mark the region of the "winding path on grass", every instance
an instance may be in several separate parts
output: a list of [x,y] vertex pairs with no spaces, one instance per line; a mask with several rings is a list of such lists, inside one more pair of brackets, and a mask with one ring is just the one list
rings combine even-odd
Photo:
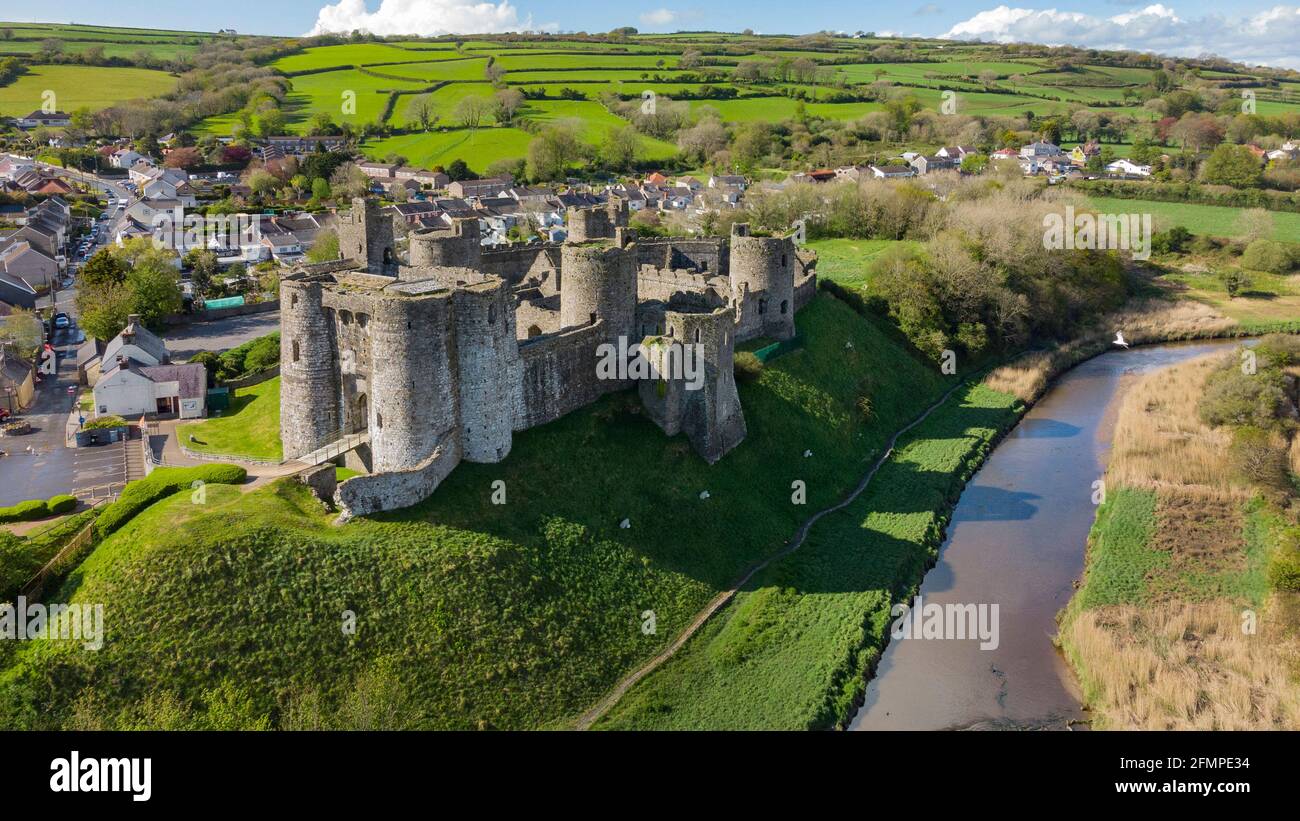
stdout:
[[629,689],[668,660],[720,609],[726,604],[759,572],[774,562],[791,554],[800,548],[812,526],[823,517],[843,509],[855,501],[868,486],[879,470],[893,454],[898,440],[905,434],[923,422],[956,392],[971,385],[972,381],[962,381],[950,389],[914,419],[891,436],[882,455],[877,459],[852,492],[838,503],[815,512],[801,524],[788,544],[779,551],[752,565],[728,588],[718,593],[671,644],[635,671],[622,679],[605,697],[578,718],[575,727],[580,730],[588,729],[615,705]]

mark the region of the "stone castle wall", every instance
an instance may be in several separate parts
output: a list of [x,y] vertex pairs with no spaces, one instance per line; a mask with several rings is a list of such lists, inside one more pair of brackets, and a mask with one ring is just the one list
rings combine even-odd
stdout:
[[[789,238],[751,236],[742,224],[731,239],[637,241],[627,228],[625,203],[572,212],[571,242],[482,252],[475,220],[459,220],[451,230],[411,233],[409,267],[391,259],[392,225],[385,229],[371,204],[360,202],[340,222],[341,261],[302,269],[282,282],[282,434],[287,458],[304,455],[348,433],[368,431],[370,441],[347,456],[372,473],[343,482],[335,493],[345,517],[414,504],[428,496],[461,460],[496,463],[510,454],[514,432],[547,423],[633,383],[598,371],[603,345],[630,345],[652,335],[656,354],[692,349],[705,373],[700,390],[690,390],[685,373],[637,386],[649,414],[667,433],[684,432],[706,461],[714,462],[744,439],[746,426],[732,372],[735,341],[762,334],[782,340],[794,334],[793,314],[815,291],[814,260],[800,256]],[[672,264],[643,267],[648,258]]]

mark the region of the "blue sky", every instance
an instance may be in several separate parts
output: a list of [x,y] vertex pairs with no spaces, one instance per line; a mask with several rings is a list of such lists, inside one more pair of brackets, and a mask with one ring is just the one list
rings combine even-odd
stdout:
[[53,0],[40,5],[40,14],[0,11],[0,18],[107,24],[129,21],[142,26],[206,30],[229,27],[248,33],[298,35],[312,30],[364,26],[379,33],[514,30],[536,28],[564,31],[601,31],[627,24],[648,32],[686,29],[737,30],[748,28],[765,33],[802,33],[823,29],[878,32],[1074,44],[1100,48],[1123,47],[1189,56],[1212,52],[1239,60],[1300,68],[1295,44],[1300,36],[1300,0],[1248,0],[1230,5],[1204,0],[1051,0],[904,0],[892,4],[844,0],[792,3],[787,0],[716,0],[706,3],[689,0],[648,0],[633,5],[602,0],[570,0],[560,3],[525,0],[337,0],[228,0],[220,3],[164,4],[139,0]]

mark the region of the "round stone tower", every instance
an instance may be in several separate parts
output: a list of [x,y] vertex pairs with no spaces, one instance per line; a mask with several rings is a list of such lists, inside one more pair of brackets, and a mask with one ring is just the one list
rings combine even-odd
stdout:
[[438,445],[456,440],[458,423],[452,337],[452,295],[448,290],[421,297],[377,299],[370,327],[373,361],[372,365],[369,431],[374,472],[410,470],[432,455]]
[[458,394],[461,419],[462,457],[469,462],[492,463],[503,460],[510,452],[517,411],[522,401],[522,366],[516,337],[514,304],[510,287],[506,280],[492,276],[485,281],[460,287],[454,292]]
[[318,282],[288,279],[281,282],[281,435],[285,457],[290,459],[311,452],[339,436],[339,389],[331,327],[322,306],[322,285]]
[[731,237],[729,278],[733,302],[738,314],[738,330],[742,339],[765,335],[778,340],[794,337],[794,275],[796,247],[788,237],[752,236],[746,223],[734,224]]
[[560,296],[560,314],[561,328],[591,324],[600,319],[607,323],[606,340],[615,342],[621,336],[631,339],[634,330],[637,297],[636,256],[635,245],[624,248],[605,242],[593,242],[582,244],[567,244],[562,247],[561,258],[562,286]]
[[454,267],[479,268],[481,256],[481,238],[478,219],[457,219],[450,230],[430,230],[414,232],[410,236],[409,256],[411,267]]

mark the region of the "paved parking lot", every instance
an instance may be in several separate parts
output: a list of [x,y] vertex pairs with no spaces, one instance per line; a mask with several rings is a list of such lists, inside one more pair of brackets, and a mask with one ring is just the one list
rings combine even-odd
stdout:
[[279,310],[242,316],[205,322],[198,322],[169,328],[163,337],[174,361],[184,361],[201,351],[223,351],[279,329],[280,317]]
[[75,384],[75,361],[61,350],[58,376],[54,378],[47,377],[38,387],[34,405],[19,416],[32,426],[33,432],[24,436],[0,438],[0,450],[7,454],[0,457],[0,506],[8,506],[20,501],[49,497],[95,486],[120,485],[125,481],[125,447],[140,448],[138,440],[91,448],[68,448],[65,444],[68,415],[75,399],[67,394],[67,386]]

